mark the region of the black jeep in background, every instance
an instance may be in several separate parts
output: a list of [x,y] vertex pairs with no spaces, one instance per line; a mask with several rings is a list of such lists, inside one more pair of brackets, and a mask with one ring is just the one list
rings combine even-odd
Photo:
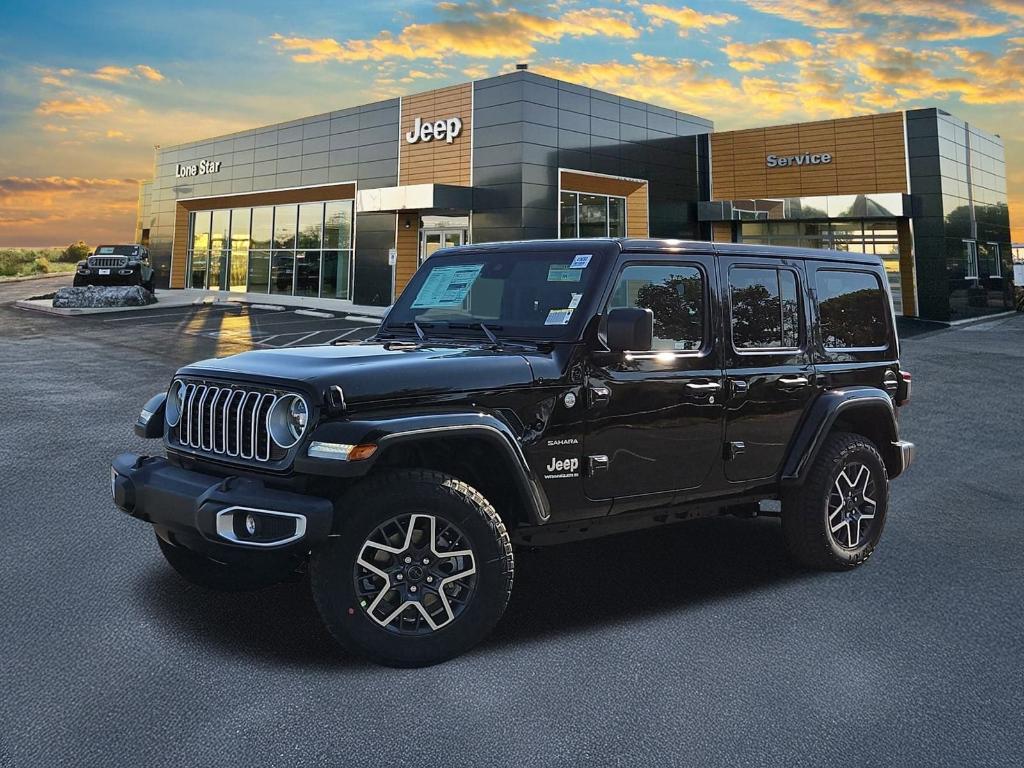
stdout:
[[869,558],[879,541],[888,511],[889,482],[911,464],[914,445],[899,438],[897,412],[910,397],[910,376],[902,370],[888,283],[880,258],[874,255],[698,242],[602,239],[486,244],[438,251],[421,267],[371,340],[358,344],[256,351],[186,366],[141,411],[136,433],[163,441],[167,457],[123,454],[112,462],[111,489],[117,507],[151,524],[167,561],[188,580],[216,589],[251,589],[307,570],[321,616],[339,643],[385,664],[410,666],[436,663],[473,647],[500,620],[512,588],[514,544],[538,546],[720,514],[752,515],[775,508],[794,559],[811,568],[850,570]]
[[100,286],[140,286],[151,292],[154,291],[154,271],[150,265],[148,248],[135,244],[101,245],[85,260],[79,262],[73,280],[73,286],[77,287],[93,285]]

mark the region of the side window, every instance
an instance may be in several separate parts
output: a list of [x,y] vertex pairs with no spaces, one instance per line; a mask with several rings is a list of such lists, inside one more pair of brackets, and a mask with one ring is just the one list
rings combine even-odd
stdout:
[[792,269],[764,267],[732,267],[729,272],[732,338],[734,347],[739,351],[770,349],[798,349],[800,345],[800,306],[796,273]]
[[816,272],[817,299],[819,306],[823,344],[826,349],[881,348],[886,347],[889,310],[889,305],[879,280],[875,273],[821,269]]
[[626,267],[620,275],[609,303],[609,309],[634,307],[651,309],[654,315],[654,333],[653,346],[654,350],[697,351],[703,346],[707,312],[705,300],[704,274],[696,266],[636,265]]

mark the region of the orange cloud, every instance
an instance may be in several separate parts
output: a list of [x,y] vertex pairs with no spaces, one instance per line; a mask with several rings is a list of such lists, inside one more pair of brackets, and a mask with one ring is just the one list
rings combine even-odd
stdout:
[[5,243],[21,245],[44,245],[65,244],[83,237],[90,240],[130,238],[133,234],[138,188],[136,180],[50,176],[46,177],[14,177],[0,178],[0,237]]
[[557,18],[537,15],[516,10],[477,12],[472,19],[407,25],[396,36],[386,31],[371,39],[340,41],[333,38],[288,37],[277,33],[271,36],[279,51],[289,53],[293,61],[300,63],[375,61],[392,58],[413,59],[437,59],[453,54],[480,59],[519,58],[535,53],[535,44],[557,42],[565,37],[606,36],[636,38],[640,32],[634,28],[632,17],[620,10],[596,8],[571,11]]
[[[798,22],[813,29],[825,30],[858,29],[879,18],[884,19],[888,37],[929,41],[945,41],[988,37],[1009,32],[1009,25],[992,21],[977,13],[984,8],[980,3],[957,0],[830,0],[802,0],[798,4],[787,0],[744,0],[748,6],[756,10]],[[1021,6],[1014,0],[993,0],[1009,6]]]
[[684,6],[676,8],[658,4],[643,4],[642,9],[656,24],[667,22],[677,25],[680,36],[685,36],[692,30],[705,31],[714,26],[722,26],[738,20],[736,16],[727,13],[717,14],[699,11]]
[[103,66],[91,73],[90,77],[107,82],[121,82],[129,78],[141,78],[156,82],[164,80],[164,75],[156,69],[148,65],[140,64],[133,67],[110,65]]
[[41,102],[36,109],[37,114],[69,118],[84,118],[111,112],[113,109],[112,105],[99,96],[66,93],[60,97]]
[[731,42],[724,46],[722,50],[730,60],[730,65],[739,71],[763,70],[767,64],[782,63],[809,58],[815,51],[815,46],[807,40],[791,38],[787,39],[767,40],[756,43],[745,43]]

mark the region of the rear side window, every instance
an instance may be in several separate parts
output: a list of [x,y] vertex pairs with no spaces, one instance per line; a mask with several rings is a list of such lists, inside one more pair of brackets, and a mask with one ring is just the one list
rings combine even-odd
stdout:
[[884,348],[887,343],[889,305],[877,275],[867,272],[819,269],[816,274],[816,283],[823,342],[824,347],[829,349]]
[[698,351],[704,344],[706,315],[704,281],[702,272],[694,266],[637,265],[626,267],[621,273],[610,300],[609,309],[634,307],[651,309],[654,315],[654,329],[653,350]]
[[798,349],[800,345],[800,311],[796,273],[792,270],[767,267],[733,267],[729,273],[731,308],[731,321],[733,344],[737,350],[746,351],[765,349]]

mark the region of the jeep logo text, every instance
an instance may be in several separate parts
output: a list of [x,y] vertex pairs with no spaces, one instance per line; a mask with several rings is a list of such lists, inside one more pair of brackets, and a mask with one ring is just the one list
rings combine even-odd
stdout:
[[427,123],[417,116],[412,129],[406,135],[406,141],[410,144],[444,139],[449,145],[462,132],[462,122],[460,118],[454,117]]

